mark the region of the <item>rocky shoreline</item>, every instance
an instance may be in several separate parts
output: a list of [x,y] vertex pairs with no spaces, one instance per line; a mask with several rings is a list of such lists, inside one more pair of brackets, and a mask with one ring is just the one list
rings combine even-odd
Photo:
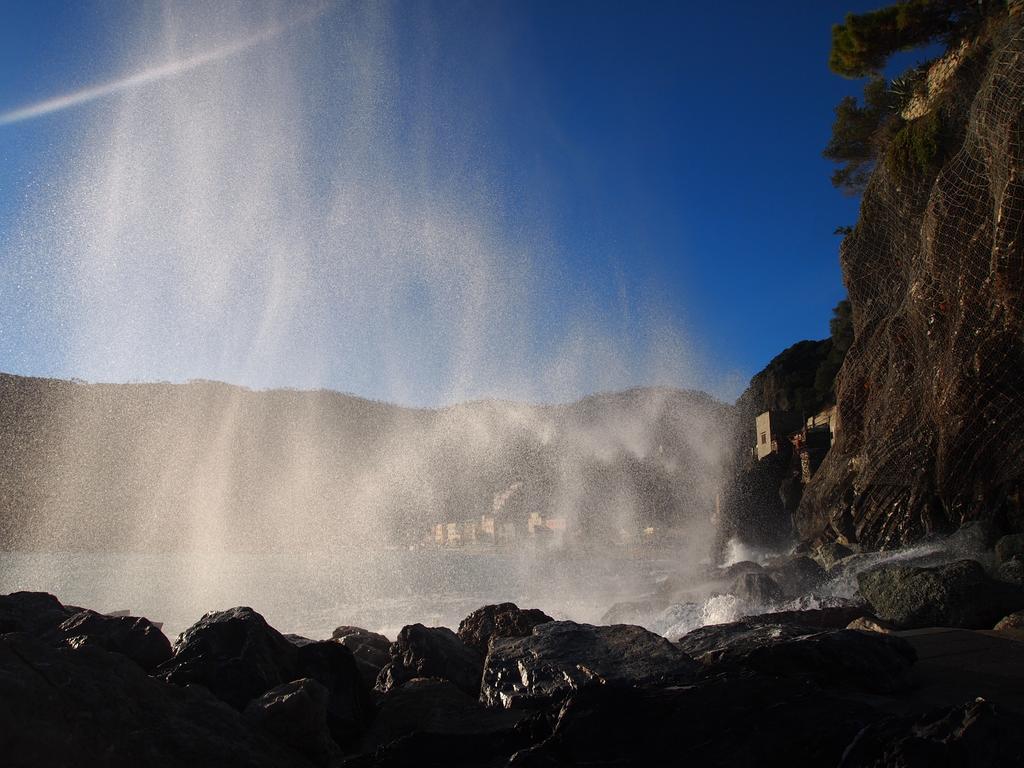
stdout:
[[[995,538],[991,530],[975,525],[946,541],[942,557],[908,558],[873,566],[864,554],[833,551],[789,556],[768,564],[740,563],[718,572],[732,594],[775,605],[837,573],[857,567],[858,596],[829,607],[767,612],[729,623],[701,626],[673,640],[631,623],[592,625],[555,620],[543,612],[507,603],[482,607],[465,618],[456,632],[444,627],[405,626],[393,641],[362,628],[341,625],[327,641],[281,634],[249,607],[207,613],[173,643],[147,618],[105,615],[63,604],[51,594],[22,592],[0,597],[0,753],[11,766],[89,765],[356,766],[443,765],[447,766],[666,765],[690,762],[700,765],[766,764],[864,766],[1009,765],[1024,763],[1024,698],[1016,692],[1024,669],[1024,537]],[[966,541],[975,558],[960,558]]]

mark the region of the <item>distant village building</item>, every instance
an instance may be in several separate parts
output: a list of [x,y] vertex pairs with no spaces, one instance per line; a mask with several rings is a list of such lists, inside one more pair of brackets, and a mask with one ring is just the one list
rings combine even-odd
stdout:
[[780,441],[785,441],[790,434],[801,428],[801,418],[793,413],[781,411],[770,410],[758,415],[755,421],[757,440],[755,447],[756,456],[759,461],[770,455],[779,451]]
[[449,522],[446,527],[446,543],[449,545],[458,545],[462,543],[462,539],[459,524],[454,522]]

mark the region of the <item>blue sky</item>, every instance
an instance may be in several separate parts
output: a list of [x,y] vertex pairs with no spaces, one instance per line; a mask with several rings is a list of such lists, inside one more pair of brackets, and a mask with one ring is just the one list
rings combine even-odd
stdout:
[[[878,7],[879,2],[697,3],[406,2],[394,7],[334,5],[292,28],[296,5],[225,4],[223,14],[195,4],[9,2],[0,36],[0,113],[124,77],[180,56],[200,54],[276,24],[286,27],[274,40],[127,91],[0,128],[0,257],[7,265],[0,297],[0,371],[105,379],[221,378],[255,386],[326,386],[369,396],[423,403],[490,394],[548,399],[637,382],[701,386],[729,399],[774,355],[799,339],[826,337],[831,309],[843,296],[835,228],[855,221],[857,202],[830,187],[831,165],[821,157],[837,101],[861,86],[832,75],[826,66],[830,26],[848,12]],[[177,217],[176,199],[223,200],[226,186],[195,187],[185,158],[167,155],[136,183],[170,186],[145,206],[114,183],[147,162],[147,140],[169,121],[206,120],[210,99],[234,99],[243,83],[251,90],[214,123],[233,136],[232,115],[259,131],[261,108],[271,115],[275,142],[237,172],[268,174],[301,191],[253,194],[250,208],[310,215],[309,221],[287,229],[306,249],[293,258],[306,282],[266,281],[254,272],[275,267],[277,256],[218,270],[204,263],[205,276],[163,270],[174,249],[224,248],[214,234],[202,241],[164,228],[159,216]],[[326,288],[357,275],[399,299],[380,317],[337,308],[357,294]],[[416,249],[394,232],[431,232],[442,221],[440,247],[414,261],[422,282],[387,277],[407,263],[391,254]],[[124,225],[81,261],[75,245],[117,204],[152,222]],[[413,214],[409,228],[396,218],[380,230],[322,226],[323,220],[379,207]],[[210,292],[202,306],[175,315],[182,291],[148,289],[172,279]],[[332,247],[378,253],[347,273],[318,255]],[[170,245],[161,260],[137,261],[131,243],[151,245],[158,229]],[[223,142],[203,148],[202,161],[234,174]],[[245,332],[276,318],[289,328],[272,341]],[[352,188],[378,206],[338,209]],[[683,362],[658,363],[663,346],[686,346]],[[245,292],[257,296],[263,313],[232,309]],[[467,375],[452,358],[465,355],[482,373]],[[235,342],[203,346],[227,326]],[[374,232],[395,236],[394,245],[377,249]],[[286,165],[283,146],[294,132],[297,146]],[[516,372],[503,388],[501,358]],[[99,265],[115,274],[105,284],[94,277]],[[266,81],[246,79],[262,67],[274,74]],[[352,330],[361,322],[380,324],[365,335]],[[471,255],[446,262],[451,247]],[[103,336],[113,323],[130,331]],[[138,317],[159,313],[159,324]]]

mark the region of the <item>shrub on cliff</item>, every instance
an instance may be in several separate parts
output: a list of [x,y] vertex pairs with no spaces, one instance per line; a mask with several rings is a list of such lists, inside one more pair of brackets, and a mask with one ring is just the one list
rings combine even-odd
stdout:
[[918,47],[950,34],[976,13],[979,4],[973,0],[906,0],[891,6],[862,14],[847,14],[844,23],[833,25],[829,65],[833,72],[848,77],[863,77],[877,73],[893,53]]
[[897,96],[888,87],[887,81],[881,77],[874,77],[867,84],[864,91],[863,104],[851,96],[844,97],[836,107],[831,138],[823,153],[826,158],[843,165],[832,174],[833,186],[852,192],[860,191],[866,183],[879,152],[879,146],[884,140],[886,126],[890,121],[899,119],[895,116]]

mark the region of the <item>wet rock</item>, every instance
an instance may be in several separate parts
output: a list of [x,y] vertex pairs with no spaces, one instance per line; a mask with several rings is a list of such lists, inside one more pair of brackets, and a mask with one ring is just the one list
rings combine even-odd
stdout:
[[644,623],[648,618],[657,614],[666,608],[665,600],[642,600],[638,601],[623,601],[613,604],[602,616],[599,623],[604,625],[611,624],[629,623],[636,624]]
[[999,621],[994,627],[995,630],[1005,630],[1009,629],[1020,630],[1024,630],[1024,611],[1019,611],[1010,614]]
[[911,645],[901,638],[864,633],[846,629],[821,631],[816,628],[740,621],[731,624],[707,626],[696,630],[678,640],[679,647],[704,664],[740,667],[765,674],[806,678],[824,687],[867,691],[873,693],[890,693],[906,690],[911,684],[910,673],[917,656]]
[[520,637],[529,635],[535,625],[554,620],[540,609],[520,609],[515,603],[503,603],[485,606],[469,614],[459,625],[458,636],[466,645],[477,650],[482,655],[486,655],[490,639],[494,637]]
[[778,583],[785,595],[790,596],[797,596],[810,591],[826,580],[827,575],[821,565],[809,557],[802,555],[792,555],[775,559],[765,566],[765,571]]
[[562,700],[575,691],[592,684],[626,687],[690,682],[697,668],[695,662],[668,640],[641,627],[629,625],[596,626],[566,621],[538,624],[527,638],[494,638],[486,659],[480,696],[482,701],[489,706],[520,707],[538,707]]
[[853,550],[844,545],[834,541],[830,541],[822,544],[813,553],[812,558],[822,566],[826,570],[830,569],[841,560],[854,554]]
[[849,746],[840,764],[841,768],[931,768],[935,766],[999,766],[1024,765],[1024,720],[982,699],[959,706],[942,709],[918,716],[888,717],[866,726]]
[[329,732],[338,745],[346,749],[356,742],[371,721],[374,710],[369,688],[362,678],[352,653],[346,647],[331,641],[309,643],[298,648],[294,665],[294,675],[313,679],[325,687],[328,693],[326,718]]
[[890,634],[896,629],[891,624],[869,616],[863,616],[850,622],[846,629],[868,632],[875,632],[883,634]]
[[999,539],[995,545],[995,555],[997,564],[1001,564],[1009,560],[1016,555],[1024,555],[1024,534],[1020,533],[1003,536]]
[[174,657],[158,667],[157,674],[168,682],[178,685],[199,684],[236,709],[242,711],[250,701],[273,688],[303,677],[314,678],[328,690],[328,726],[334,739],[344,748],[366,727],[372,715],[372,703],[350,651],[336,642],[326,641],[295,645],[266,623],[262,616],[250,608],[241,607],[207,614],[177,639]]
[[881,566],[858,574],[859,591],[878,617],[902,629],[942,626],[981,629],[989,628],[1004,615],[1024,606],[1024,592],[1016,586],[990,579],[980,564],[972,560],[963,560],[935,567]]
[[389,650],[391,643],[385,636],[361,628],[348,626],[342,626],[335,629],[331,638],[350,650],[354,657],[361,676],[369,689],[374,687],[379,671],[391,660]]
[[233,768],[298,768],[311,765],[303,757],[251,727],[237,712],[199,687],[179,688],[147,675],[136,663],[121,655],[90,647],[74,650],[64,647],[50,647],[42,641],[22,633],[0,635],[0,752],[3,764],[12,768],[75,765],[111,768],[166,767],[188,765]]
[[793,624],[805,627],[824,629],[837,629],[846,628],[849,623],[867,615],[869,611],[862,605],[839,605],[827,607],[798,610],[790,610],[760,614],[747,617],[743,620],[749,623]]
[[768,574],[760,572],[749,572],[739,575],[729,591],[744,601],[757,605],[768,605],[776,603],[782,599],[783,595],[781,587]]
[[255,727],[262,730],[301,753],[317,765],[327,765],[334,759],[340,757],[340,751],[328,732],[327,715],[329,693],[324,686],[312,679],[303,678],[273,688],[250,702],[244,710],[244,717]]
[[146,671],[151,671],[172,657],[171,644],[162,631],[145,618],[126,616],[107,616],[88,610],[83,610],[66,619],[56,628],[45,635],[47,640],[62,643],[72,648],[80,648],[86,646],[97,647],[107,651],[121,653],[137,663]]
[[[383,696],[375,722],[362,740],[361,751],[385,757],[385,762],[399,762],[406,754],[418,764],[450,765],[459,762],[452,746],[458,744],[463,755],[472,756],[476,765],[495,755],[508,756],[529,743],[517,731],[517,726],[524,716],[522,712],[484,707],[476,698],[470,696],[449,681],[417,678],[391,690]],[[431,762],[431,756],[438,758],[436,762]]]
[[761,765],[819,766],[836,765],[853,736],[879,716],[869,705],[827,693],[805,680],[768,677],[742,671],[703,679],[690,686],[631,689],[595,687],[575,693],[562,708],[552,735],[541,744],[517,754],[508,765],[523,768],[571,765],[633,767],[685,765],[706,766]]
[[680,603],[668,607],[657,616],[647,627],[653,631],[672,640],[679,636],[704,623],[704,605],[700,603]]
[[999,529],[989,520],[975,520],[965,523],[953,533],[945,539],[945,543],[948,548],[964,554],[976,554],[991,551],[1000,537]]
[[1024,585],[1024,555],[1017,554],[1012,556],[1007,560],[999,565],[996,570],[996,576],[999,580],[1020,585]]
[[278,632],[268,625],[260,614],[247,607],[239,607],[224,611],[208,613],[181,634],[175,644],[175,655],[157,671],[165,681],[178,685],[200,684],[236,709],[243,710],[249,701],[274,687],[298,678],[296,660],[298,649]]
[[735,581],[740,575],[751,573],[762,573],[764,570],[763,566],[753,561],[739,561],[721,569],[718,575],[722,578]]
[[414,678],[429,677],[448,680],[471,696],[476,696],[480,689],[483,656],[476,650],[465,645],[454,632],[444,627],[427,628],[420,623],[403,627],[389,651],[391,660],[381,671],[376,682],[376,690],[386,692]]
[[37,636],[53,630],[81,609],[65,607],[56,597],[47,593],[22,591],[0,596],[0,634],[8,632],[24,632]]

